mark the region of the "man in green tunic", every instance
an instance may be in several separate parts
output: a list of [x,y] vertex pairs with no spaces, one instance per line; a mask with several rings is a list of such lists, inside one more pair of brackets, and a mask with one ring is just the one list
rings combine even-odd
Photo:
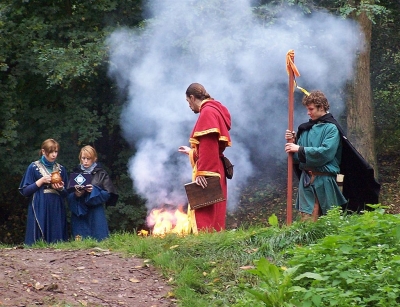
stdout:
[[309,219],[315,222],[321,214],[325,214],[328,210],[334,206],[342,206],[348,202],[341,192],[336,182],[336,175],[340,173],[340,167],[342,151],[342,146],[341,137],[338,129],[332,121],[334,121],[333,116],[328,112],[329,108],[329,104],[327,99],[321,91],[313,91],[309,95],[304,97],[302,103],[307,109],[307,113],[310,118],[309,122],[304,123],[300,125],[296,137],[294,132],[287,130],[285,136],[286,140],[285,149],[286,153],[294,153],[294,161],[298,163],[301,174],[299,181],[298,195],[296,201],[296,208],[300,211],[303,220]]

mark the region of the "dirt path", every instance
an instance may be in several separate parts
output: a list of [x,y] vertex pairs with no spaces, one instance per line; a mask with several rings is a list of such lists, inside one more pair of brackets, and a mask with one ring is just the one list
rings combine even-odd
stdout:
[[102,249],[95,248],[88,250],[25,249],[0,249],[0,306],[26,307],[37,306],[80,306],[95,307],[104,306],[155,307],[166,307],[176,306],[174,300],[167,297],[171,288],[154,268],[144,263],[143,259],[128,257]]

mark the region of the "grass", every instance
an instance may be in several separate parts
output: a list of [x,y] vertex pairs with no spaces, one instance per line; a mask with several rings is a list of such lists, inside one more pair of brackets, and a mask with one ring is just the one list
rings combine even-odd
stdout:
[[[144,237],[129,233],[113,233],[108,240],[97,242],[92,240],[76,241],[50,245],[59,249],[87,249],[98,247],[146,259],[159,270],[172,287],[179,306],[195,307],[225,306],[236,307],[253,306],[293,306],[277,296],[275,305],[268,305],[246,291],[250,288],[262,298],[273,292],[279,293],[285,279],[285,300],[292,297],[297,302],[296,306],[352,306],[353,299],[346,298],[334,305],[324,302],[324,296],[338,297],[338,293],[331,288],[332,285],[351,288],[345,278],[339,280],[336,275],[347,276],[349,269],[344,263],[352,254],[359,259],[364,259],[363,266],[358,268],[363,274],[358,281],[367,280],[378,289],[381,283],[385,289],[370,299],[372,305],[358,303],[354,306],[385,306],[385,298],[391,290],[395,298],[390,302],[397,302],[396,294],[400,292],[400,288],[392,284],[400,282],[395,275],[388,274],[385,265],[391,270],[399,269],[400,258],[391,257],[390,253],[399,255],[400,221],[398,216],[383,214],[379,211],[357,216],[343,217],[338,210],[334,210],[315,223],[305,223],[295,222],[290,226],[254,226],[216,233],[204,233],[182,237],[173,234],[162,237]],[[365,260],[376,257],[382,260],[379,264],[379,283],[374,283],[373,274],[377,274],[373,263]],[[282,267],[299,267],[299,276],[292,278]],[[297,298],[305,296],[304,293],[312,295],[313,299],[306,302]],[[39,242],[33,248],[44,248],[50,246]],[[348,234],[349,231],[358,235],[358,241]],[[275,275],[274,284],[271,284],[269,273]],[[375,248],[385,241],[386,247]],[[337,272],[337,267],[342,267],[344,272]],[[318,267],[318,262],[325,263],[324,267]],[[308,258],[310,254],[314,255],[313,262]],[[335,257],[341,263],[335,264]],[[331,285],[328,278],[334,278]],[[256,265],[256,269],[247,269]],[[268,261],[259,262],[260,258]],[[268,283],[263,284],[263,277]],[[360,293],[357,288],[353,293]]]
[[[256,278],[247,273],[242,267],[252,266],[254,261],[266,255],[272,259],[279,259],[282,248],[287,246],[282,242],[287,242],[290,246],[295,239],[288,240],[284,238],[294,235],[286,228],[253,226],[246,229],[245,228],[217,233],[202,233],[198,235],[190,235],[183,237],[171,234],[164,237],[144,237],[129,233],[120,233],[112,234],[109,239],[99,242],[93,240],[75,241],[65,243],[53,244],[52,247],[60,249],[89,249],[95,247],[107,249],[129,255],[151,260],[152,264],[160,270],[165,278],[175,289],[174,294],[178,300],[180,306],[193,306],[194,300],[197,307],[206,306],[241,306],[253,299],[238,286],[242,284],[251,284],[256,282]],[[305,236],[309,229],[299,224],[296,233],[299,239]],[[37,248],[49,247],[46,243],[40,242],[32,247]],[[279,232],[279,241],[277,236]]]

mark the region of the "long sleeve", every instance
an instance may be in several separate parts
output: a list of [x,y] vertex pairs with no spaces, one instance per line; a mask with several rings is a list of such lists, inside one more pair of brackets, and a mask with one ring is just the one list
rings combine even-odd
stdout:
[[106,202],[110,198],[110,194],[107,191],[100,188],[96,186],[93,186],[93,188],[92,192],[88,195],[87,195],[85,200],[87,205],[91,206],[95,206],[100,205]]
[[24,196],[26,197],[30,197],[32,195],[37,191],[40,189],[36,184],[36,182],[35,182],[31,184],[19,189],[20,193]]
[[219,151],[218,134],[214,133],[210,133],[212,134],[207,134],[203,136],[199,137],[199,147],[198,152],[199,158],[197,162],[197,175],[208,176],[214,176],[219,173],[220,158]]

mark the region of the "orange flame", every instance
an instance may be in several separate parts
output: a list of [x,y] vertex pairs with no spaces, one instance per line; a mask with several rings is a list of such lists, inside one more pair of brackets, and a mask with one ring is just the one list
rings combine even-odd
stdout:
[[179,206],[179,208],[174,210],[166,208],[154,209],[151,210],[147,218],[147,225],[151,228],[152,226],[152,235],[157,236],[164,236],[168,233],[174,233],[180,235],[185,235],[189,233],[189,227],[190,223],[187,214],[183,212],[183,206]]

